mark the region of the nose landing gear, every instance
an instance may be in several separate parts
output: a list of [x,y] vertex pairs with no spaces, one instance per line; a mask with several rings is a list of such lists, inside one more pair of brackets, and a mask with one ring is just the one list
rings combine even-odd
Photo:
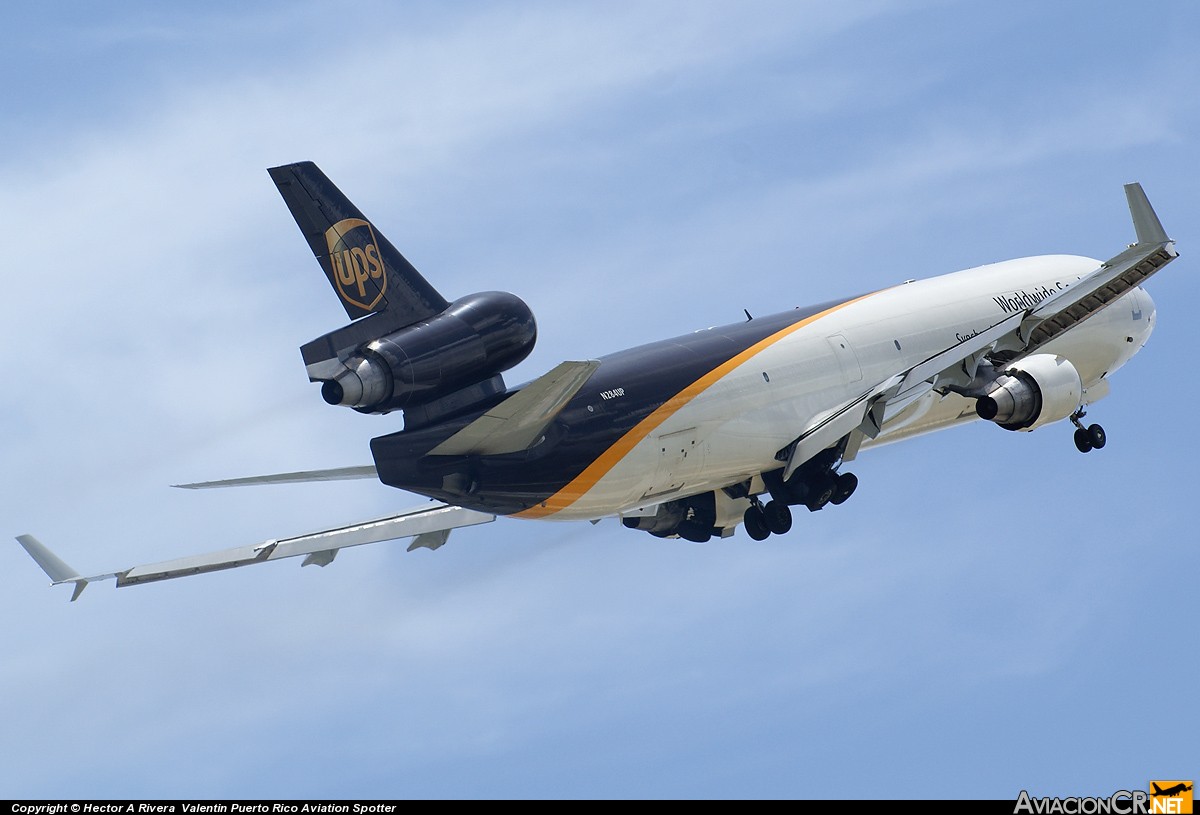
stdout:
[[1095,424],[1084,426],[1081,420],[1087,413],[1081,408],[1069,417],[1071,422],[1075,425],[1074,440],[1075,445],[1080,452],[1087,453],[1094,449],[1102,449],[1106,443],[1106,434],[1102,426]]

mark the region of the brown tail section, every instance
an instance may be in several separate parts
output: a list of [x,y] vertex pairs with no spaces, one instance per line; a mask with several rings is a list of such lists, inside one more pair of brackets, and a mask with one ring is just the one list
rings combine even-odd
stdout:
[[272,168],[268,171],[349,317],[353,320],[375,313],[388,312],[391,325],[406,326],[440,313],[448,306],[448,302],[363,215],[313,162],[301,162]]

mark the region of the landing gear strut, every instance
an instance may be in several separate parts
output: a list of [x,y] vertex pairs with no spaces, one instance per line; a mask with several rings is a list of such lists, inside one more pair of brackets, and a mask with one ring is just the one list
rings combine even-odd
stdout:
[[1098,424],[1084,426],[1081,420],[1087,413],[1081,408],[1069,417],[1071,421],[1075,426],[1074,439],[1075,445],[1080,452],[1086,453],[1094,449],[1102,449],[1106,443],[1106,435],[1103,427]]
[[762,477],[771,499],[764,506],[757,495],[750,496],[750,504],[743,516],[743,523],[749,536],[754,540],[763,541],[772,534],[783,535],[791,529],[793,520],[791,506],[805,506],[811,511],[817,511],[830,504],[841,505],[854,493],[858,485],[858,478],[850,473],[838,474],[837,470],[844,446],[829,448],[803,465],[785,482],[782,477],[783,469],[764,472]]

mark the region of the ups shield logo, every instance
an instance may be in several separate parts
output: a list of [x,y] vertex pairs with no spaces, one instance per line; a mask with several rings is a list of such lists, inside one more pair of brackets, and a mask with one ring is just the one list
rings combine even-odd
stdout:
[[387,277],[384,271],[376,238],[369,222],[349,217],[333,225],[325,233],[330,258],[332,279],[340,295],[348,302],[366,311],[372,311],[383,300],[387,285]]

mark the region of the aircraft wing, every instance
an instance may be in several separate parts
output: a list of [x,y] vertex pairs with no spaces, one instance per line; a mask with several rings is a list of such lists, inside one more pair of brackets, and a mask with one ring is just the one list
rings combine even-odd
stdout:
[[1128,184],[1125,189],[1138,241],[1075,283],[1026,310],[1009,315],[975,337],[971,337],[928,359],[906,372],[900,393],[915,383],[936,377],[939,384],[967,386],[975,376],[977,365],[985,355],[992,355],[1006,364],[1030,354],[1046,343],[1105,308],[1112,302],[1138,286],[1178,256],[1173,242],[1166,234],[1139,184]]
[[302,565],[328,565],[342,548],[409,537],[415,538],[408,547],[408,552],[418,548],[436,549],[445,543],[451,529],[491,522],[495,515],[439,503],[434,503],[379,519],[317,532],[167,561],[131,567],[120,571],[87,577],[82,576],[31,535],[19,535],[17,540],[52,580],[52,585],[72,583],[76,586],[71,601],[76,600],[89,582],[115,578],[117,588],[133,585],[244,566],[303,555]]
[[885,409],[894,410],[934,387],[970,388],[985,357],[1007,364],[1035,352],[1038,348],[1097,313],[1140,284],[1178,256],[1173,242],[1167,235],[1139,183],[1124,186],[1138,241],[1070,286],[1027,309],[1006,316],[978,334],[953,345],[906,370],[900,371],[857,397],[815,418],[794,442],[780,452],[780,460],[786,460],[785,479],[810,458],[849,434],[850,458],[864,437],[875,438],[881,430]]

